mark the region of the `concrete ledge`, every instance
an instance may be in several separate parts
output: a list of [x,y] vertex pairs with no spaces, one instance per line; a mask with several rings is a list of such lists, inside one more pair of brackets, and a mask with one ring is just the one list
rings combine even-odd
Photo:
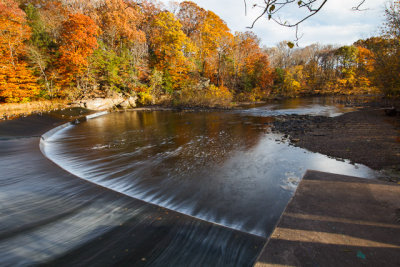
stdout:
[[314,171],[308,171],[305,175],[291,201],[288,205],[272,235],[260,255],[255,266],[400,266],[400,188],[397,184]]
[[42,134],[40,141],[40,145],[42,145],[42,141],[44,141],[50,138],[55,134],[61,130],[69,126],[76,124],[92,119],[105,115],[109,114],[109,112],[107,111],[102,111],[104,112],[99,112],[85,116],[80,117],[71,122],[68,122],[58,126]]

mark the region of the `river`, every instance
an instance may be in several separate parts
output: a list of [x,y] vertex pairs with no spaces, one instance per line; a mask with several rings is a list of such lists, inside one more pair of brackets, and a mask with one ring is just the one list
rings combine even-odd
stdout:
[[352,110],[334,102],[320,99],[297,99],[244,107],[238,110],[228,111],[138,111],[116,112],[65,128],[46,140],[42,150],[47,157],[64,169],[81,178],[132,197],[210,222],[262,237],[268,237],[293,194],[301,178],[308,169],[369,178],[375,178],[378,174],[364,165],[352,164],[347,160],[335,159],[292,146],[282,135],[270,132],[270,124],[276,115],[301,114],[328,116],[336,116]]

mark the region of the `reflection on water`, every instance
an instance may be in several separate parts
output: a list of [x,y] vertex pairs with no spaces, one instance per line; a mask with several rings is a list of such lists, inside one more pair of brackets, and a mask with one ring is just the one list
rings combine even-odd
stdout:
[[291,146],[278,135],[269,133],[270,117],[254,116],[233,112],[190,112],[158,111],[146,112],[134,112],[114,113],[62,130],[47,141],[44,151],[47,156],[61,166],[76,175],[127,195],[212,222],[264,237],[269,235],[302,176],[307,169],[311,169],[370,178],[376,176],[373,171],[362,165],[354,165]]

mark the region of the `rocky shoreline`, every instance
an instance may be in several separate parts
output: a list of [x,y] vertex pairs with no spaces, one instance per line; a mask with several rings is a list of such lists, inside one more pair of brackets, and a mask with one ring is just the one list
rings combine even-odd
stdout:
[[335,117],[329,117],[302,115],[277,116],[272,126],[272,130],[275,132],[283,133],[285,138],[289,139],[292,145],[304,148],[314,152],[321,153],[335,158],[348,159],[352,162],[364,164],[373,169],[378,170],[384,170],[391,173],[389,180],[396,182],[400,182],[400,138],[400,116],[387,116],[384,109],[375,107],[364,107],[356,111],[348,113]]

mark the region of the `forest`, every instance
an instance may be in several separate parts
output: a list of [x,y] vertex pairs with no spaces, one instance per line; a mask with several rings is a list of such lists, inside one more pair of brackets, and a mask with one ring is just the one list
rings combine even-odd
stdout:
[[0,0],[0,103],[16,103],[48,99],[64,99],[73,100],[95,97],[107,97],[117,94],[127,96],[136,95],[141,105],[168,104],[190,106],[226,106],[233,102],[256,101],[277,97],[292,97],[314,95],[382,94],[389,97],[399,97],[400,90],[400,1],[396,0],[385,8],[385,21],[380,30],[381,35],[358,41],[348,46],[321,45],[315,44],[302,48],[290,48],[286,40],[271,48],[261,47],[261,40],[251,31],[233,33],[225,22],[216,14],[189,1],[172,4],[168,7],[156,1],[114,0]]

